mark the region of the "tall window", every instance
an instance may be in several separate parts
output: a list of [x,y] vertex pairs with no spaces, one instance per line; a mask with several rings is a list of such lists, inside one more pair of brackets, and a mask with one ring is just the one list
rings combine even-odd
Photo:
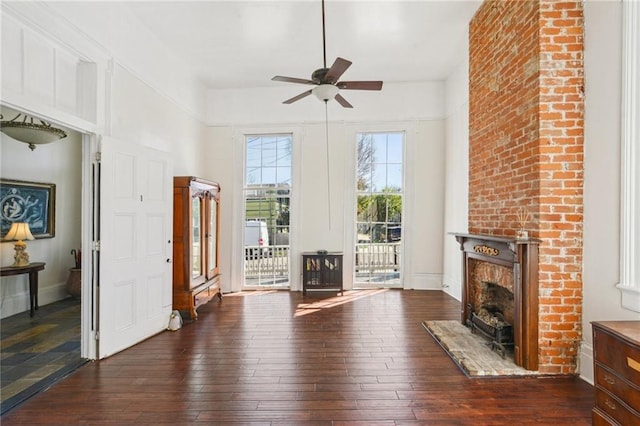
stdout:
[[246,152],[245,165],[245,181],[244,196],[245,212],[244,235],[245,279],[244,283],[246,287],[289,287],[289,216],[292,168],[292,134],[281,135],[249,135],[245,137]]
[[357,135],[356,206],[356,226],[355,285],[361,287],[374,286],[397,287],[401,286],[400,272],[402,247],[403,171],[403,155],[404,133],[399,132],[391,133],[362,133]]

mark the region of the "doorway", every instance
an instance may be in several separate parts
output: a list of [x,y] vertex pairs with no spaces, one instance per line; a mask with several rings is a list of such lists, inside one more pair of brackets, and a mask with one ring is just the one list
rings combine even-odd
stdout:
[[[82,253],[88,253],[83,233],[83,153],[86,142],[84,135],[78,131],[55,124],[66,133],[66,137],[47,144],[29,145],[1,133],[0,153],[3,182],[19,181],[28,187],[32,184],[47,189],[50,198],[46,210],[46,232],[42,232],[39,216],[32,209],[40,210],[40,206],[24,192],[24,214],[10,218],[3,215],[3,237],[10,220],[33,223],[34,240],[26,241],[30,263],[44,263],[44,269],[38,272],[38,308],[31,318],[29,310],[29,288],[27,275],[3,277],[1,286],[3,371],[2,378],[2,413],[84,363],[88,357],[86,345],[82,338],[82,325],[84,305],[79,292],[69,291],[70,281],[77,273],[72,271],[80,268]],[[2,267],[13,263],[13,243],[2,243]],[[2,104],[1,113],[7,120],[24,113]]]
[[290,262],[290,216],[292,184],[292,134],[245,135],[245,181],[243,193],[244,205],[243,247],[244,267],[244,289],[276,288],[281,289],[289,288]]
[[381,287],[398,288],[402,287],[401,273],[403,246],[402,241],[403,231],[402,220],[404,191],[403,186],[404,179],[403,172],[404,132],[381,132],[379,133],[357,133],[356,162],[356,205],[354,261],[355,274],[354,287],[359,288]]

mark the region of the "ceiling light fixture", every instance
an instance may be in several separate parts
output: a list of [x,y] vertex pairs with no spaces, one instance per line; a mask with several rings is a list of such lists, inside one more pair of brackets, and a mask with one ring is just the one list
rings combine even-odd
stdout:
[[58,128],[54,127],[48,122],[19,112],[12,120],[4,120],[4,116],[0,113],[0,130],[7,135],[16,140],[27,144],[31,150],[35,149],[38,144],[47,144],[67,137],[66,132]]
[[327,102],[328,101],[335,98],[339,91],[339,88],[334,85],[330,84],[322,84],[311,90],[314,94],[319,100]]

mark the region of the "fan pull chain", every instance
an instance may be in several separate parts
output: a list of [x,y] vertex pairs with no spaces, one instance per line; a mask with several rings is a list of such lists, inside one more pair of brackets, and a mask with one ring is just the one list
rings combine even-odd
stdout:
[[326,154],[327,176],[327,196],[328,216],[328,220],[329,230],[331,230],[331,202],[330,179],[330,170],[329,147],[329,136],[328,113],[328,102],[329,101],[325,100],[325,124],[326,146]]

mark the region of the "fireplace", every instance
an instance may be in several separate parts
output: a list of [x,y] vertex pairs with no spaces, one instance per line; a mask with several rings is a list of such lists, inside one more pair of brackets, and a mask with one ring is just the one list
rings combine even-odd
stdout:
[[525,240],[474,234],[454,234],[461,247],[463,261],[462,304],[461,321],[475,332],[479,332],[491,340],[492,346],[503,356],[508,349],[513,349],[514,363],[529,370],[538,370],[538,240],[529,239]]
[[512,291],[496,283],[485,281],[481,281],[479,285],[475,285],[471,290],[475,290],[474,303],[469,303],[467,308],[468,314],[466,321],[466,325],[470,328],[473,333],[478,333],[488,338],[491,343],[491,348],[499,353],[504,358],[507,351],[514,346],[513,331],[514,303],[514,295]]

